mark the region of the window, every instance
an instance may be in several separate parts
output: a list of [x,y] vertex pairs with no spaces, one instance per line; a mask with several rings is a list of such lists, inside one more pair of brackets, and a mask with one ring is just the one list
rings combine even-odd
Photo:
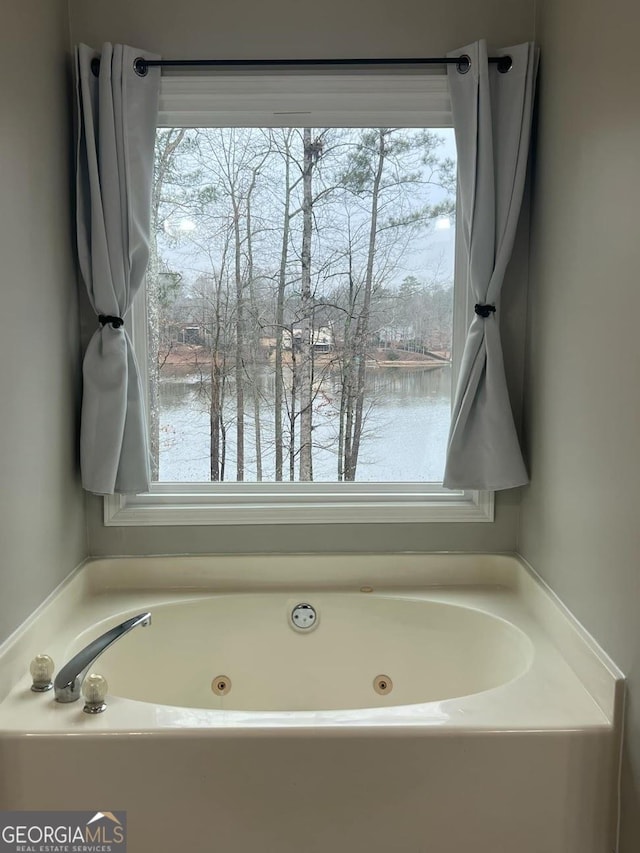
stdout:
[[447,491],[441,486],[457,352],[455,344],[467,322],[467,295],[454,285],[455,149],[445,77],[421,74],[359,77],[163,78],[155,165],[151,254],[146,292],[133,311],[133,336],[147,389],[154,482],[149,495],[105,499],[106,524],[169,524],[456,520],[491,520],[492,495]]

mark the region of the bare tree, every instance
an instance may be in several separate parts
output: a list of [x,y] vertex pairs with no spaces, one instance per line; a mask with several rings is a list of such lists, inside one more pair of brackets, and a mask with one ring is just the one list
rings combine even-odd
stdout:
[[[270,131],[270,141],[272,146],[282,157],[284,171],[283,182],[284,191],[280,257],[278,272],[275,318],[275,390],[274,397],[275,469],[275,481],[283,480],[283,453],[284,449],[283,432],[283,413],[284,391],[283,357],[285,322],[284,318],[291,221],[291,198],[298,181],[292,183],[291,173],[293,129],[285,129],[276,137],[275,131]],[[292,434],[290,429],[289,436],[289,445],[292,446]],[[293,331],[289,337],[293,342]]]
[[[426,132],[411,136],[395,128],[378,128],[363,131],[350,159],[343,177],[344,185],[350,192],[367,203],[368,232],[360,287],[356,286],[353,264],[353,250],[349,248],[349,301],[348,328],[345,332],[345,350],[343,395],[346,399],[341,406],[339,479],[355,481],[365,418],[366,367],[371,331],[371,305],[377,278],[384,279],[384,268],[379,261],[380,240],[383,234],[397,245],[401,232],[414,233],[446,208],[441,205],[436,208],[427,204],[411,207],[406,204],[407,189],[413,185],[432,182],[449,187],[450,163],[446,160],[444,177],[437,171],[439,162],[434,152],[438,142],[437,137]],[[381,210],[387,215],[382,221]],[[422,169],[416,168],[418,161]]]
[[[224,480],[230,473],[237,482],[252,477],[254,461],[256,479],[314,479],[314,451],[331,449],[338,457],[338,480],[355,480],[363,441],[368,441],[367,416],[375,402],[366,372],[392,312],[411,332],[415,347],[446,343],[448,287],[422,277],[415,293],[399,293],[404,252],[435,216],[450,211],[449,201],[429,207],[425,192],[414,194],[414,188],[437,183],[445,193],[450,190],[451,170],[436,157],[437,139],[433,134],[390,128],[361,130],[224,128],[168,131],[158,137],[172,168],[164,168],[160,155],[156,170],[154,229],[163,246],[164,260],[156,247],[151,266],[154,281],[162,283],[162,273],[180,268],[182,291],[191,293],[191,301],[182,298],[168,308],[177,323],[179,312],[190,312],[203,340],[193,351],[193,367],[201,374],[200,393],[208,405],[212,480]],[[159,292],[155,288],[149,334],[156,365],[154,445],[157,459],[158,435]],[[317,354],[320,331],[331,327],[331,352]],[[335,411],[336,441],[334,447],[327,437],[327,411]],[[185,229],[165,227],[173,218],[185,215],[182,204],[190,210]],[[272,366],[272,387],[264,383],[269,362]]]
[[186,133],[185,128],[163,130],[157,134],[154,156],[155,160],[152,190],[151,235],[149,259],[147,270],[147,359],[149,407],[149,429],[151,464],[151,480],[157,482],[159,475],[159,423],[160,341],[160,273],[161,267],[158,249],[158,235],[162,229],[163,221],[173,206],[179,203],[177,199],[171,196],[171,188],[177,178],[177,155]]
[[312,139],[311,128],[303,128],[303,185],[302,218],[301,281],[301,301],[300,310],[301,316],[300,355],[297,367],[299,377],[300,397],[300,426],[299,477],[301,481],[312,480],[312,396],[313,368],[312,364],[313,332],[311,324],[312,306],[311,273],[311,242],[313,202],[312,183],[312,172],[321,152],[321,141]]
[[247,129],[221,129],[201,133],[206,161],[205,171],[216,184],[219,194],[224,197],[232,230],[232,242],[233,272],[235,291],[235,343],[234,364],[236,411],[236,481],[242,481],[245,477],[245,390],[247,377],[250,373],[247,331],[247,294],[249,282],[247,270],[247,241],[251,240],[251,219],[248,212],[261,168],[269,155],[269,151],[264,144],[264,137]]

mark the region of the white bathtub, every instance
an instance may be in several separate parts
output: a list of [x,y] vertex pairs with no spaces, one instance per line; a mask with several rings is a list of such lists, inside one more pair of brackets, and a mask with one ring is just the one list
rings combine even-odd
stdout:
[[[609,853],[615,846],[615,783],[621,675],[515,558],[447,555],[383,557],[291,557],[175,558],[96,561],[83,568],[0,651],[0,808],[127,810],[130,853],[172,853],[200,849],[230,853],[307,851],[329,853]],[[152,626],[133,630],[99,658],[95,667],[111,684],[105,714],[85,716],[80,702],[65,706],[29,690],[28,663],[34,653],[49,652],[59,666],[102,631],[145,609],[152,612]],[[319,618],[312,631],[296,631],[289,619],[298,603],[312,604]],[[224,676],[223,696],[213,692]]]
[[[115,696],[163,705],[245,711],[312,711],[380,708],[437,702],[486,691],[507,683],[525,673],[533,659],[533,645],[526,635],[509,622],[473,608],[411,597],[355,592],[318,592],[302,595],[252,592],[211,596],[186,602],[154,606],[150,630],[137,630],[121,641],[94,667],[106,676]],[[311,604],[319,620],[307,631],[292,627],[290,613],[300,603]],[[111,619],[82,633],[69,653],[82,647],[112,624]]]

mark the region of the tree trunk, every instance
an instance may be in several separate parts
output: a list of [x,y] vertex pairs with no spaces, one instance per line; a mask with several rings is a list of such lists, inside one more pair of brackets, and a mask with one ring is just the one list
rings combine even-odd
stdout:
[[235,375],[236,393],[236,481],[244,481],[244,417],[245,413],[244,394],[244,336],[245,332],[244,313],[244,301],[241,260],[240,212],[237,200],[232,198],[233,210],[235,265],[236,307]]
[[[160,409],[159,392],[160,372],[159,368],[160,346],[159,278],[159,263],[158,258],[156,229],[154,226],[150,243],[149,261],[146,276],[147,308],[147,350],[149,434],[151,465],[151,482],[157,482],[159,478],[159,419]],[[157,226],[157,209],[155,210],[156,220],[152,225]]]
[[210,441],[211,445],[210,464],[210,477],[211,481],[220,481],[220,423],[221,419],[219,410],[220,388],[220,370],[214,353],[212,362],[211,381],[210,429]]
[[296,410],[297,399],[298,377],[297,357],[295,348],[294,331],[293,323],[290,328],[291,352],[292,366],[291,370],[292,374],[291,385],[290,405],[288,414],[289,424],[289,479],[291,482],[295,481],[295,463],[296,459],[295,444]]
[[248,283],[252,325],[251,330],[251,352],[250,356],[251,372],[251,387],[253,404],[256,465],[256,481],[261,482],[263,478],[262,453],[262,440],[258,356],[260,341],[259,308],[257,303],[255,291],[252,230],[251,207],[251,197],[255,184],[257,175],[254,171],[253,179],[247,194],[247,277]]
[[343,348],[341,364],[341,384],[338,447],[338,481],[344,481],[351,462],[351,447],[353,416],[353,374],[354,362],[352,322],[356,311],[356,292],[353,276],[353,259],[351,241],[350,237],[349,248],[349,286],[348,303],[343,335]]
[[311,327],[312,302],[311,285],[311,247],[313,198],[312,197],[312,173],[315,155],[310,128],[303,128],[303,191],[302,214],[303,221],[301,257],[301,330],[299,368],[300,402],[299,450],[299,478],[302,482],[311,480],[312,431],[312,361],[313,331]]
[[275,481],[282,481],[283,475],[283,399],[284,393],[283,352],[284,310],[290,226],[290,199],[291,195],[290,178],[290,158],[289,143],[287,138],[284,161],[285,167],[285,192],[283,225],[275,320],[275,398],[274,402],[275,416]]
[[378,132],[378,144],[377,161],[371,199],[371,212],[363,304],[357,327],[356,341],[357,365],[355,412],[353,427],[353,437],[348,475],[344,479],[355,480],[360,444],[362,435],[366,368],[366,359],[369,330],[369,323],[377,231],[378,209],[381,182],[385,160],[385,131],[381,128]]
[[222,327],[221,308],[221,296],[222,282],[218,280],[216,288],[214,321],[213,328],[213,338],[211,348],[211,387],[210,410],[211,451],[210,468],[210,476],[212,481],[222,481],[221,446],[221,433],[223,418],[222,404],[224,376],[222,358],[220,351],[220,343]]

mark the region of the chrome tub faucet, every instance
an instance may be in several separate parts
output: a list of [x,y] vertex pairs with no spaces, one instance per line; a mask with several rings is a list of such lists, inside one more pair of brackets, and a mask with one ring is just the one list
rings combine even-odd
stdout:
[[54,682],[54,692],[56,701],[63,703],[73,702],[80,698],[83,681],[97,658],[108,648],[131,630],[139,625],[146,628],[151,622],[151,615],[149,611],[129,619],[109,630],[91,642],[71,659],[58,673]]

